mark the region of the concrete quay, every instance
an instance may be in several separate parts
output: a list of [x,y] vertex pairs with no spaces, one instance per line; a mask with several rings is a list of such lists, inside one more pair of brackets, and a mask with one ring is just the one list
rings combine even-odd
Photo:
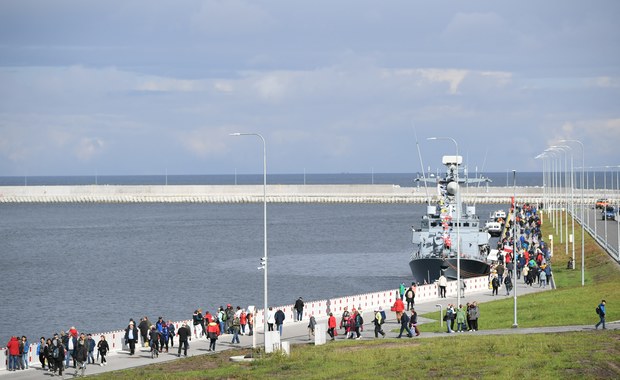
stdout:
[[[146,185],[142,186],[112,185],[77,185],[75,186],[0,186],[0,203],[258,203],[263,202],[263,185]],[[423,187],[404,187],[392,185],[282,185],[267,185],[267,202],[272,203],[425,203],[428,198],[426,191]],[[513,187],[462,187],[462,196],[464,201],[470,203],[508,203],[515,192]],[[516,191],[517,199],[522,202],[541,202],[543,198],[543,187],[517,187]],[[588,190],[584,196],[589,204],[601,197],[600,191]],[[435,196],[436,188],[428,188],[429,197]],[[618,193],[611,197],[618,199]]]
[[[492,330],[486,330],[484,322],[486,316],[482,308],[479,325],[481,330],[475,332],[460,334],[447,334],[443,332],[425,332],[411,340],[435,338],[454,339],[465,338],[475,335],[496,335],[519,334],[558,333],[577,331],[594,331],[594,323],[598,322],[594,318],[591,325],[561,326],[526,328],[511,328]],[[86,375],[90,375],[178,360],[176,346],[167,353],[161,353],[158,358],[151,359],[148,348],[137,348],[137,354],[131,357],[127,351],[119,351],[108,356],[108,365],[104,367],[97,365],[87,365]],[[282,342],[289,342],[292,352],[297,344],[311,344],[315,343],[308,338],[307,317],[302,321],[285,324],[282,337]],[[448,303],[456,303],[456,293],[450,294],[448,298],[436,298],[416,303],[415,307],[417,312],[421,314],[436,312],[439,320],[439,304],[444,311]],[[36,379],[47,378],[49,373],[34,365],[29,370],[10,372],[4,370],[0,371],[0,378],[23,379]],[[232,335],[225,334],[219,337],[216,348],[216,352],[240,348],[250,348],[253,344],[253,336],[240,336],[240,344],[231,344]],[[473,292],[466,292],[462,299],[463,303],[475,301],[479,303],[484,303],[499,299],[513,297],[504,295],[492,296],[491,290],[486,289]],[[209,342],[204,338],[191,340],[188,356],[206,355],[205,360],[213,353],[208,351]],[[384,329],[386,333],[386,339],[397,338],[399,325],[396,321],[395,314],[387,309],[387,319]],[[374,339],[373,310],[364,310],[363,316],[365,322],[362,336],[363,340]],[[529,294],[544,291],[552,291],[550,287],[526,286],[520,279],[517,284],[517,293],[519,297]],[[259,330],[256,336],[256,345],[261,348],[264,344],[264,334],[258,325]],[[330,341],[328,336],[326,344],[335,344],[347,340],[340,329],[335,341]],[[606,323],[609,330],[620,328],[619,321],[610,321]],[[63,378],[73,378],[74,370],[70,367]],[[327,325],[326,318],[317,318],[317,323]],[[420,318],[419,323],[432,322],[432,320]],[[514,321],[512,313],[505,318],[510,322]],[[336,315],[339,323],[341,315]],[[505,293],[502,287],[499,293]]]

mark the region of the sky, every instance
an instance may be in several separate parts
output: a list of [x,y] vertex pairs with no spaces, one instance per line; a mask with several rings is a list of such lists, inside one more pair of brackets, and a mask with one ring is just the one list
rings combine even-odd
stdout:
[[[295,1],[291,0],[103,0],[1,0],[0,5],[0,176],[67,175],[201,174],[262,173],[262,141],[254,136],[230,137],[230,132],[259,133],[265,138],[269,173],[329,173],[358,172],[413,173],[421,171],[420,154],[426,167],[439,167],[442,155],[455,155],[456,145],[450,140],[427,141],[427,137],[449,137],[457,142],[460,156],[472,171],[541,171],[544,163],[535,157],[564,138],[582,141],[586,166],[620,165],[620,1],[572,1],[562,0],[502,2],[498,1],[330,0]],[[570,143],[569,155],[581,162],[581,149],[578,143]]]

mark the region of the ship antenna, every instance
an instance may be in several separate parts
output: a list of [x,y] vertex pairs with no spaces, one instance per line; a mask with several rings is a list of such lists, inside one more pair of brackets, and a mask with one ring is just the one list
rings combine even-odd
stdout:
[[430,199],[428,191],[428,185],[427,187],[426,177],[425,173],[424,166],[420,149],[420,147],[415,126],[416,125],[412,122],[416,141],[416,145],[419,157],[419,159],[421,167],[424,180],[424,184],[427,202],[427,204],[430,204]]
[[[484,155],[483,163],[481,169],[481,173],[484,173],[484,170],[486,163],[488,152],[488,147],[485,152],[485,157]],[[477,193],[475,198],[477,201],[478,195],[480,184],[481,182],[478,182],[477,187]],[[474,203],[474,207],[476,204],[476,200]]]

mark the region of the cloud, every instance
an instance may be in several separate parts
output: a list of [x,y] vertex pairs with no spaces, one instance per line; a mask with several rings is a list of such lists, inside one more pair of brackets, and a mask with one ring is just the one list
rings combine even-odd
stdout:
[[205,126],[186,131],[182,131],[175,133],[176,139],[180,142],[184,149],[193,155],[202,158],[217,155],[227,150],[227,145],[224,139],[226,138],[231,139],[228,135],[238,128],[232,127],[211,127]]
[[75,142],[75,153],[78,158],[84,161],[90,160],[93,156],[100,153],[104,147],[104,141],[98,138],[84,137]]

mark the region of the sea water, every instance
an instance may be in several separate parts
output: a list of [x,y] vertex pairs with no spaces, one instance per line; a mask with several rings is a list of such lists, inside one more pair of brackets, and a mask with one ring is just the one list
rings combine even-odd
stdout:
[[[86,204],[0,204],[0,277],[2,281],[0,316],[0,341],[5,342],[12,335],[26,335],[31,342],[73,326],[84,332],[103,332],[124,328],[130,318],[138,319],[146,314],[152,320],[160,316],[173,320],[189,319],[196,308],[213,312],[220,305],[263,307],[263,271],[258,269],[263,252],[263,204]],[[274,306],[292,304],[300,296],[307,300],[317,300],[397,288],[401,282],[410,282],[411,226],[418,227],[425,205],[391,204],[269,204],[267,209],[268,227],[268,286],[269,304]],[[507,205],[478,205],[477,213],[483,220],[496,209]]]

